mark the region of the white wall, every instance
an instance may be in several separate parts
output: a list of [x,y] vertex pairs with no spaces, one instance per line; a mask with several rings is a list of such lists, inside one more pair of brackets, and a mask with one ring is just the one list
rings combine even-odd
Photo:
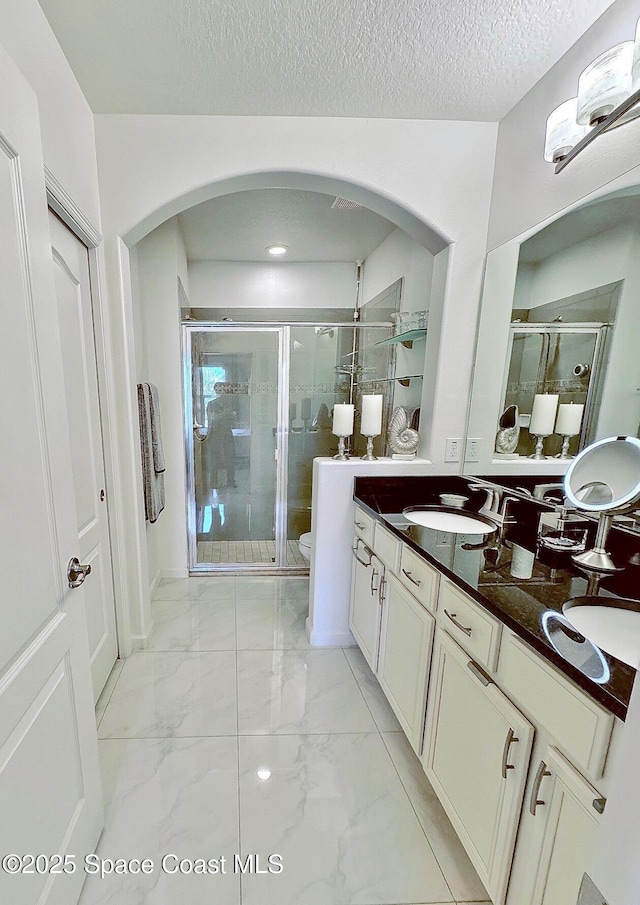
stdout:
[[[450,239],[456,246],[440,268],[438,287],[446,295],[437,374],[432,375],[433,398],[426,413],[431,424],[429,455],[436,467],[455,471],[459,466],[443,466],[444,437],[463,436],[474,345],[478,298],[483,268],[496,124],[475,123],[313,118],[101,115],[96,117],[99,170],[107,237],[124,236],[131,245],[151,227],[183,207],[235,189],[272,185],[346,191],[353,197],[388,217],[438,254]],[[120,264],[113,244],[109,264],[110,289],[122,295]],[[123,344],[130,328],[131,313],[124,304],[121,331]]]
[[186,255],[178,221],[173,218],[149,234],[136,247],[138,270],[138,305],[140,312],[137,327],[142,333],[142,342],[137,345],[137,382],[153,382],[158,388],[165,459],[165,509],[155,523],[146,525],[149,583],[152,588],[160,577],[187,577],[187,559],[185,503],[186,496],[180,319],[180,301],[178,293],[178,277],[186,279]]
[[363,268],[362,291],[362,303],[366,304],[400,277],[404,277],[402,309],[409,311],[429,309],[433,263],[433,255],[421,245],[412,239],[402,230],[396,229],[367,257]]
[[0,36],[5,47],[29,82],[38,97],[44,161],[47,167],[94,226],[99,229],[100,221],[93,115],[65,57],[53,34],[37,0],[3,0],[0,4]]
[[[520,264],[518,269],[514,307],[534,308],[552,301],[567,298],[625,278],[628,270],[633,231],[629,225],[625,224],[592,237],[549,256],[538,264],[524,267]],[[523,275],[526,282],[526,290],[519,288]]]
[[[442,320],[442,294],[431,300],[434,262],[434,257],[426,248],[415,241],[402,230],[396,229],[369,255],[364,263],[362,285],[362,305],[366,304],[399,279],[403,277],[403,287],[401,307],[403,311],[429,310],[431,319],[426,341],[418,340],[410,350],[398,344],[396,348],[396,375],[422,374],[426,371],[428,377],[432,374],[430,363],[437,360]],[[419,406],[427,412],[430,410],[429,399],[433,394],[435,384],[431,378],[423,381],[413,380],[407,388],[395,382],[393,406],[401,405],[411,410]],[[426,415],[422,420],[421,454],[429,455],[429,437],[425,434],[429,419]],[[422,402],[424,394],[426,406]]]
[[344,263],[305,262],[251,263],[197,261],[189,263],[190,301],[193,308],[229,307],[292,308],[353,308],[355,303],[356,272],[354,264]]

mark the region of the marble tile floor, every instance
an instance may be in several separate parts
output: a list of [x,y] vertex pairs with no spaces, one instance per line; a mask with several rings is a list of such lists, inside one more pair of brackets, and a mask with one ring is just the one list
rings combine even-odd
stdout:
[[[308,578],[227,576],[164,581],[153,596],[152,613],[155,627],[147,648],[115,667],[96,708],[107,823],[96,853],[103,859],[122,859],[127,872],[103,878],[88,875],[79,905],[401,905],[478,905],[489,900],[365,660],[357,649],[311,649],[303,629],[308,607]],[[153,862],[148,874],[136,873],[129,860],[146,858]]]

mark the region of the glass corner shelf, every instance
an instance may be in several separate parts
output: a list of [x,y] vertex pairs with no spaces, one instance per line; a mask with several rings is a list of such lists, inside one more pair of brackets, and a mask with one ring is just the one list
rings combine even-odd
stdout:
[[377,346],[383,346],[400,343],[410,349],[413,345],[413,341],[425,337],[427,333],[427,328],[410,330],[390,337],[374,344]]

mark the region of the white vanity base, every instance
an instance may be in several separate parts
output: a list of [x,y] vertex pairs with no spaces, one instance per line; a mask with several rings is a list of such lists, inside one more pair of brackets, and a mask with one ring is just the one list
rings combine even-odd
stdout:
[[410,461],[401,461],[385,458],[369,461],[356,458],[345,461],[337,461],[331,458],[315,458],[313,465],[312,533],[313,539],[310,567],[310,607],[306,627],[311,645],[315,647],[351,646],[356,643],[348,627],[352,560],[351,550],[353,533],[353,489],[355,476],[395,476],[425,475],[437,473],[429,460],[417,458]]

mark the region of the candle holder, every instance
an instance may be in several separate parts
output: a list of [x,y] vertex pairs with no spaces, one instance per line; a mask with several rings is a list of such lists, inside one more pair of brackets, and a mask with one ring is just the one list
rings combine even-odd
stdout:
[[361,456],[361,459],[369,461],[377,460],[378,457],[373,454],[374,435],[368,435],[367,438],[367,446],[365,454]]
[[340,461],[345,461],[349,459],[349,455],[346,453],[345,446],[345,442],[346,436],[339,435],[338,440],[338,452],[333,458]]
[[546,458],[543,451],[544,442],[548,434],[546,435],[536,435],[536,444],[534,453],[528,457],[534,460],[543,460]]
[[560,460],[566,460],[575,458],[569,452],[569,448],[570,442],[572,438],[576,434],[564,434],[561,452],[557,455]]

